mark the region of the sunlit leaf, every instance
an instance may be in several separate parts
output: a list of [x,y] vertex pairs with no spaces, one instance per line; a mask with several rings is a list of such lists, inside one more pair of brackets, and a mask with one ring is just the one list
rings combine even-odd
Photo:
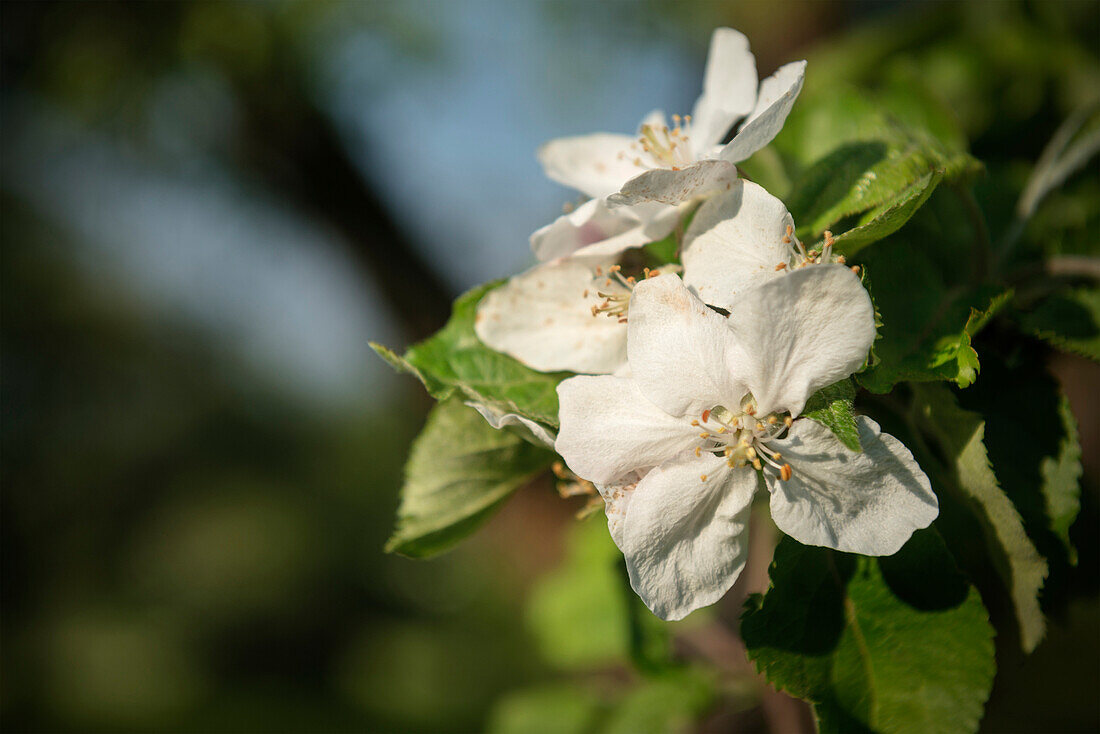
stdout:
[[970,732],[976,730],[995,673],[993,631],[977,591],[962,577],[935,530],[918,531],[894,557],[869,558],[801,545],[787,537],[777,546],[770,570],[771,586],[765,595],[753,595],[747,602],[740,629],[751,659],[775,687],[814,703],[821,731],[908,733],[912,734]]
[[413,444],[406,466],[396,529],[386,546],[386,550],[413,557],[427,557],[444,551],[469,534],[488,518],[511,493],[548,467],[554,454],[535,446],[513,433],[494,429],[475,411],[455,397],[440,403],[432,410],[424,429]]
[[1039,605],[1039,594],[1048,573],[1048,566],[1025,531],[1023,520],[1010,498],[1002,489],[995,474],[984,442],[986,426],[982,415],[960,408],[950,390],[942,386],[924,385],[915,387],[914,415],[924,431],[934,438],[947,461],[950,485],[970,504],[982,525],[987,547],[1012,600],[1020,632],[1021,645],[1026,652],[1033,650],[1045,634],[1045,620]]
[[802,415],[818,422],[830,429],[845,446],[853,451],[861,452],[858,427],[853,410],[855,394],[855,389],[849,378],[824,388],[813,395],[807,402]]
[[470,400],[486,404],[507,412],[518,414],[554,428],[558,426],[556,385],[568,375],[564,373],[543,373],[530,369],[513,358],[490,349],[479,341],[474,331],[478,303],[485,294],[500,283],[490,283],[471,290],[457,299],[450,319],[444,328],[428,339],[413,346],[402,357],[380,345],[372,343],[372,348],[397,370],[409,372],[419,378],[430,394],[438,400],[445,400],[456,392]]

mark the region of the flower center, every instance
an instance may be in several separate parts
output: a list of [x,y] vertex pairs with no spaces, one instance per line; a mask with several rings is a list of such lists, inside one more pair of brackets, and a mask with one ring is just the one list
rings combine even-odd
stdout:
[[[782,454],[770,447],[770,442],[782,437],[794,421],[789,415],[775,413],[764,416],[757,416],[755,402],[751,396],[746,396],[736,412],[724,406],[703,411],[699,419],[690,421],[692,426],[700,428],[700,443],[694,450],[695,455],[701,457],[704,453],[726,456],[727,465],[732,468],[750,466],[758,471],[771,471],[782,480],[789,480],[793,473],[790,465],[782,462]],[[701,479],[706,482],[706,475],[702,475]]]
[[[792,225],[787,225],[785,236],[781,240],[788,248],[788,259],[776,265],[774,270],[779,271],[789,269],[793,270],[811,265],[832,263],[845,264],[845,257],[834,253],[834,237],[830,231],[825,230],[823,243],[820,249],[815,248],[807,250],[801,241],[794,235]],[[858,274],[858,266],[851,269]]]
[[[623,276],[621,264],[609,266],[606,271],[601,267],[596,267],[594,271],[595,292],[604,301],[591,307],[592,316],[597,316],[601,314],[617,319],[618,323],[626,323],[629,306],[637,280],[636,276]],[[661,268],[651,269],[647,267],[643,269],[643,278],[655,277],[661,273]],[[582,297],[588,299],[591,290],[586,290]]]
[[659,168],[669,168],[677,170],[694,162],[688,135],[691,119],[690,115],[682,118],[678,115],[673,115],[673,128],[663,125],[642,124],[638,140],[630,145],[630,153],[624,152],[619,154],[619,159],[626,159],[630,154],[634,156],[633,161],[636,166],[646,169]]

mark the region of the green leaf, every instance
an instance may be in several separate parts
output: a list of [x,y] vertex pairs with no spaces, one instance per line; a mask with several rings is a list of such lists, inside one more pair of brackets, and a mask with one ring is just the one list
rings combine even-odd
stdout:
[[558,426],[556,385],[569,374],[565,373],[542,373],[531,369],[509,356],[493,351],[479,341],[474,331],[478,303],[485,294],[500,283],[490,283],[471,290],[456,300],[450,320],[438,333],[409,349],[402,357],[380,345],[371,342],[371,347],[395,369],[413,374],[421,381],[432,396],[441,401],[457,393],[469,400],[489,405],[510,413],[515,413],[554,428]]
[[630,586],[622,555],[611,539],[601,513],[599,519],[593,518],[576,525],[568,536],[566,558],[559,568],[539,581],[530,595],[526,612],[527,621],[543,658],[553,666],[568,670],[587,669],[631,660],[641,672],[652,673],[664,672],[672,667],[670,624],[662,621],[649,612]]
[[1063,350],[1100,361],[1100,288],[1082,288],[1062,290],[1045,299],[1035,307],[1018,315],[1017,319],[1024,330]]
[[873,731],[887,733],[970,732],[976,729],[992,685],[995,668],[992,627],[977,591],[960,574],[936,531],[918,531],[894,557],[872,558],[840,553],[824,548],[803,546],[785,537],[776,549],[770,571],[771,587],[765,595],[753,595],[747,602],[740,629],[751,659],[774,686],[814,703],[821,731]]
[[1045,350],[1024,349],[991,361],[982,379],[973,387],[958,396],[961,407],[979,413],[986,421],[985,442],[993,466],[1002,487],[1023,518],[1025,530],[1051,565],[1051,574],[1044,589],[1044,603],[1051,600],[1056,573],[1066,571],[1058,561],[1075,564],[1076,554],[1068,534],[1078,512],[1080,503],[1081,449],[1078,439],[1076,422],[1058,383],[1047,370]]
[[855,388],[850,379],[844,379],[820,390],[808,399],[802,415],[820,423],[832,431],[845,446],[855,452],[862,452],[858,428],[853,410],[855,394]]
[[683,670],[667,673],[659,677],[650,679],[631,691],[614,709],[605,725],[599,729],[601,734],[664,734],[668,732],[687,731],[693,730],[695,721],[711,706],[715,696],[714,683],[710,676],[691,670]]
[[883,106],[865,91],[841,87],[802,102],[788,120],[778,146],[807,168],[795,176],[788,204],[798,226],[797,234],[804,239],[815,238],[849,217],[864,212],[873,212],[856,226],[866,226],[879,217],[880,224],[857,235],[864,247],[881,231],[883,237],[898,228],[926,200],[932,176],[950,181],[966,180],[982,169],[980,163],[963,151],[942,142],[925,129],[905,123],[885,112]]
[[971,339],[1008,303],[1012,293],[995,286],[974,286],[970,277],[982,255],[972,252],[974,231],[964,211],[966,205],[954,191],[940,187],[902,230],[860,254],[866,280],[882,323],[874,349],[874,365],[856,377],[860,384],[875,393],[889,392],[898,381],[952,381],[962,387],[971,385],[978,374],[979,360]]
[[626,660],[630,652],[629,599],[622,593],[619,566],[623,556],[611,539],[601,512],[598,518],[587,520],[572,528],[568,537],[566,558],[558,569],[539,580],[529,596],[526,617],[542,657],[556,667],[564,669],[583,669]]
[[603,707],[600,696],[591,688],[561,684],[521,690],[510,693],[495,704],[490,714],[487,730],[490,734],[586,734],[594,731]]
[[980,414],[960,408],[951,392],[941,385],[914,386],[915,397],[914,412],[918,425],[937,442],[942,456],[947,457],[947,468],[952,488],[968,502],[981,522],[987,548],[994,560],[996,568],[1011,596],[1020,632],[1021,645],[1025,652],[1033,650],[1045,634],[1045,621],[1039,603],[1039,594],[1048,573],[1048,566],[1026,533],[1020,514],[1000,485],[993,470],[985,444],[985,422]]
[[836,251],[847,256],[853,255],[868,245],[883,239],[901,228],[927,200],[944,176],[942,170],[937,170],[927,174],[900,193],[893,199],[864,214],[857,225],[836,237],[834,246]]
[[608,694],[605,687],[584,687],[561,684],[519,690],[509,694],[497,703],[491,712],[487,729],[491,734],[658,734],[694,730],[698,720],[712,704],[716,695],[713,677],[698,671],[683,669],[645,680],[617,697]]
[[477,413],[456,397],[435,406],[428,418],[427,424],[412,446],[406,466],[396,529],[386,546],[387,551],[422,559],[444,551],[469,534],[488,518],[511,493],[548,467],[554,455],[529,443],[513,433],[494,429]]
[[1083,473],[1081,459],[1082,455],[1076,420],[1072,413],[1067,399],[1062,395],[1059,404],[1059,411],[1064,430],[1057,455],[1044,458],[1041,465],[1043,479],[1042,488],[1050,521],[1050,528],[1062,542],[1067,552],[1070,563],[1076,566],[1077,554],[1069,536],[1069,530],[1076,519],[1080,508],[1080,479]]

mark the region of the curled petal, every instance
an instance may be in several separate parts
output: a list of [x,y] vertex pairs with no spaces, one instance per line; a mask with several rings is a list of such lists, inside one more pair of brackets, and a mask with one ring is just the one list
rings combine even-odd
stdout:
[[560,427],[555,448],[572,471],[582,478],[598,484],[617,484],[636,471],[642,471],[658,465],[681,453],[699,441],[695,430],[687,421],[669,415],[648,401],[640,392],[632,379],[609,376],[579,376],[564,380],[558,387]]
[[530,367],[542,371],[566,370],[576,372],[601,374],[615,372],[626,360],[626,325],[606,316],[594,316],[591,309],[602,300],[597,293],[590,264],[573,259],[538,265],[488,293],[479,305],[475,328],[478,338],[489,347],[509,355]]
[[759,412],[787,411],[798,416],[809,396],[817,390],[852,374],[863,364],[875,337],[874,314],[870,298],[856,275],[842,265],[821,264],[808,266],[745,291],[730,305],[729,326],[736,334],[739,353],[733,361],[756,400]]
[[681,619],[694,610],[717,602],[734,583],[744,567],[748,548],[748,524],[752,497],[757,482],[755,472],[746,468],[731,469],[722,457],[707,455],[700,458],[689,455],[651,470],[633,490],[623,523],[620,546],[624,554],[632,587],[657,617],[668,620]]
[[862,415],[857,419],[863,452],[856,453],[847,448],[825,427],[807,418],[795,421],[787,437],[773,443],[793,469],[790,480],[784,482],[767,474],[772,519],[782,531],[804,544],[827,547],[842,551],[874,556],[891,555],[901,548],[915,530],[926,527],[938,516],[938,502],[928,479],[906,447],[893,436],[881,432],[877,423]]
[[664,238],[676,227],[682,212],[677,208],[653,202],[627,207],[609,207],[604,199],[594,199],[586,202],[572,212],[563,215],[552,223],[536,231],[530,238],[532,250],[537,258],[544,262],[565,257],[579,257],[613,259],[627,249],[644,245]]
[[729,188],[737,179],[737,168],[733,163],[722,160],[703,160],[677,170],[664,168],[650,170],[632,178],[624,184],[619,192],[607,198],[612,206],[632,205],[648,201],[655,201],[667,204],[679,204],[711,191]]
[[628,357],[633,377],[647,398],[672,415],[696,417],[703,411],[719,405],[738,406],[747,389],[729,365],[728,356],[736,353],[735,338],[724,317],[709,308],[687,289],[678,276],[668,274],[642,281],[635,287],[630,307],[628,329]]
[[531,443],[548,448],[553,448],[556,437],[554,433],[540,423],[514,413],[509,413],[478,402],[466,402],[467,406],[476,410],[495,429],[510,429]]
[[720,159],[735,163],[746,160],[773,140],[781,129],[792,107],[802,88],[805,73],[806,61],[797,61],[785,65],[762,82],[755,109],[739,131],[720,153]]
[[733,187],[710,198],[699,208],[685,236],[682,259],[684,266],[684,282],[708,304],[728,309],[739,294],[747,288],[783,275],[784,271],[775,269],[781,263],[786,265],[790,257],[788,244],[783,242],[788,227],[793,228],[793,220],[783,203],[755,183],[739,180]]

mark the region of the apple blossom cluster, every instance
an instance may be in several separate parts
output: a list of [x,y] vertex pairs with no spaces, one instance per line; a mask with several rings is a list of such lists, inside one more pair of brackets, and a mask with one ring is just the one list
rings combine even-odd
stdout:
[[[856,418],[861,451],[850,450],[824,425],[801,415],[811,395],[861,370],[876,336],[874,308],[859,276],[833,251],[831,235],[813,250],[801,243],[784,203],[741,175],[737,166],[777,135],[802,88],[806,62],[789,63],[760,83],[746,37],[724,27],[713,32],[701,94],[689,116],[646,115],[634,136],[602,133],[550,141],[538,154],[549,178],[577,189],[588,200],[532,235],[531,245],[539,264],[486,294],[479,306],[475,330],[482,342],[536,370],[578,373],[558,385],[560,429],[557,434],[527,418],[471,403],[495,427],[526,427],[536,440],[553,447],[577,478],[592,484],[603,498],[611,536],[624,555],[632,587],[657,616],[676,620],[721,598],[745,566],[750,506],[757,488],[767,488],[773,522],[800,543],[872,556],[895,554],[915,530],[928,526],[938,514],[938,500],[909,450],[867,417]],[[675,234],[679,262],[652,269],[639,267],[638,248]]]

